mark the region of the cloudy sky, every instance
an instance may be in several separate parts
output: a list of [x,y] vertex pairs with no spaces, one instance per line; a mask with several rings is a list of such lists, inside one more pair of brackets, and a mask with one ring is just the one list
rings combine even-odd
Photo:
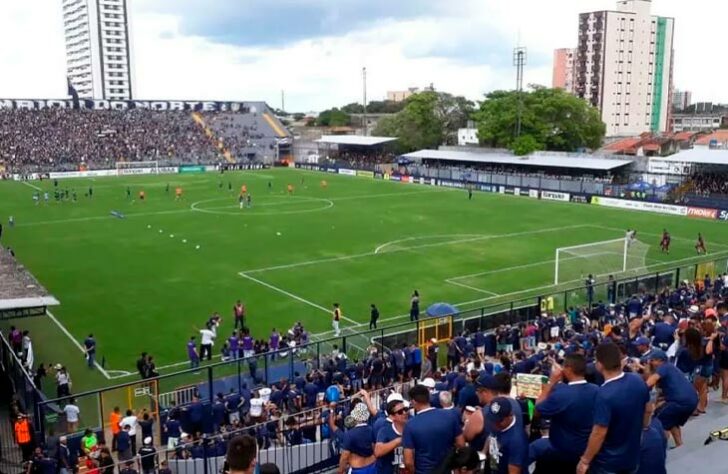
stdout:
[[[136,85],[139,99],[196,99],[263,100],[278,108],[281,102],[281,90],[285,90],[286,109],[293,111],[316,110],[361,100],[361,69],[366,65],[370,100],[384,98],[387,91],[434,84],[437,89],[477,99],[489,90],[512,87],[515,80],[511,56],[512,48],[519,42],[529,50],[525,82],[550,85],[553,48],[575,45],[579,12],[614,8],[614,0],[395,0],[131,0]],[[65,96],[65,62],[60,0],[0,1],[0,98],[56,98]],[[728,102],[728,66],[721,58],[724,22],[728,15],[728,3],[717,0],[653,0],[653,13],[676,18],[675,85],[694,91],[694,99]]]

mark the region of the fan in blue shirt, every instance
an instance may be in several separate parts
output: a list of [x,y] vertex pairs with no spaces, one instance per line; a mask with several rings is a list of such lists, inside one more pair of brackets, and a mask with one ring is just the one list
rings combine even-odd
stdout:
[[698,405],[698,397],[697,393],[692,385],[678,368],[667,362],[668,358],[663,350],[655,349],[650,353],[649,362],[653,372],[647,380],[648,388],[659,386],[665,401],[659,408],[655,415],[660,421],[664,429],[670,432],[675,442],[676,447],[682,445],[681,427],[687,422]]
[[486,417],[487,421],[495,428],[488,442],[488,455],[491,472],[497,474],[523,474],[528,473],[529,462],[528,457],[528,440],[524,430],[518,428],[515,416],[512,410],[512,405],[507,397],[497,397],[491,403],[488,409]]
[[648,428],[643,432],[639,468],[636,474],[666,474],[666,466],[667,438],[662,425],[657,418],[653,418]]
[[599,474],[605,472],[630,472],[638,468],[645,412],[645,408],[650,399],[649,390],[640,376],[636,374],[623,372],[621,362],[621,352],[615,343],[601,343],[596,350],[597,368],[605,378],[604,384],[600,387],[596,398],[594,414],[594,423],[587,447],[578,464],[577,473]]
[[428,389],[422,385],[417,385],[410,390],[409,395],[417,416],[409,420],[404,429],[402,445],[404,449],[404,455],[405,465],[409,472],[416,474],[429,474],[442,464],[453,446],[461,447],[465,444],[460,425],[455,421],[454,417],[443,416],[442,410],[435,409],[430,406]]
[[407,407],[403,401],[395,399],[391,401],[387,404],[387,419],[391,421],[385,424],[376,434],[376,442],[374,452],[377,458],[376,467],[377,474],[393,474],[395,471],[395,466],[399,466],[403,462],[402,436],[408,417],[408,411]]
[[542,438],[531,443],[529,455],[532,462],[541,457],[554,460],[576,462],[585,450],[593,425],[593,414],[595,402],[599,388],[593,384],[587,383],[585,379],[586,361],[582,354],[571,354],[565,357],[563,368],[554,364],[551,369],[549,383],[543,387],[542,393],[537,400],[536,409],[541,416],[551,420],[549,438]]

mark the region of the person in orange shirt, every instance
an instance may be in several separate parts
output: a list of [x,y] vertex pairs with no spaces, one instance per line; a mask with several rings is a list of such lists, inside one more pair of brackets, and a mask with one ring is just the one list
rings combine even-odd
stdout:
[[321,183],[321,187],[325,189],[328,187],[328,184],[326,180],[322,180]]
[[139,200],[143,202],[145,198],[145,192],[142,190],[140,190],[139,193]]
[[241,187],[241,194],[243,194],[243,195],[247,193],[247,187],[244,183]]
[[109,417],[109,423],[111,427],[112,437],[112,444],[111,448],[113,452],[117,450],[117,441],[120,428],[119,424],[121,420],[121,415],[120,408],[117,406],[115,406]]
[[287,187],[288,194],[292,194],[294,189],[292,185],[290,184],[288,184]]
[[175,191],[176,198],[174,199],[178,200],[182,199],[183,193],[183,192],[182,188],[178,186]]

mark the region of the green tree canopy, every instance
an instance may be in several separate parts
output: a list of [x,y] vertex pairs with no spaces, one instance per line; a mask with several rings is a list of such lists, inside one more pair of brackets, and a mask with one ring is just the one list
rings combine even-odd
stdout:
[[465,126],[473,110],[474,104],[463,97],[432,91],[426,91],[410,96],[405,102],[404,110],[391,117],[381,119],[372,134],[380,136],[394,136],[399,138],[399,146],[402,152],[426,148],[437,148],[441,143],[454,144],[457,140],[457,129]]
[[516,143],[520,152],[535,145],[535,149],[572,152],[582,148],[596,149],[601,146],[606,128],[600,117],[599,111],[585,101],[560,89],[554,89],[531,85],[532,90],[521,92],[522,106],[522,119],[521,134],[531,138],[516,141],[515,133],[520,94],[516,91],[496,91],[489,93],[473,116],[477,124],[479,138],[481,143],[496,147],[508,148],[515,151]]
[[351,118],[348,114],[337,108],[332,109],[326,110],[320,113],[317,119],[316,124],[319,126],[328,126],[332,127],[341,126],[346,126],[351,124]]

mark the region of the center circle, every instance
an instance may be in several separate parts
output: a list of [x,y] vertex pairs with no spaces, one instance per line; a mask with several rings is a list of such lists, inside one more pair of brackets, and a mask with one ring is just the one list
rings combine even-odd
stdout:
[[[228,197],[210,199],[195,202],[190,205],[190,209],[193,211],[211,214],[242,216],[256,216],[275,215],[298,214],[323,211],[335,206],[332,200],[320,198],[295,196],[268,196],[260,202],[253,201],[252,208],[239,209],[239,203]],[[310,203],[316,207],[288,210],[278,210],[277,208],[295,205],[304,203]],[[203,207],[203,205],[222,201],[230,203],[228,206],[219,206]],[[270,210],[258,211],[262,208],[270,207]],[[271,202],[267,201],[270,199],[274,200]]]

